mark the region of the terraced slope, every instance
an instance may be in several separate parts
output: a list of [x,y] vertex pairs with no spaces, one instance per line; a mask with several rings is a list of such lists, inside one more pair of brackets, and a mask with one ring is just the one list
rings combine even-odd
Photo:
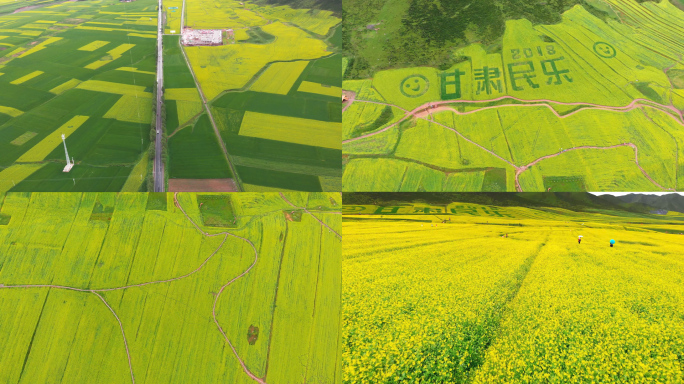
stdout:
[[684,12],[666,0],[659,3],[628,0],[612,0],[604,6],[611,17],[600,17],[587,6],[577,5],[562,13],[562,21],[556,24],[534,23],[527,19],[507,20],[500,45],[492,46],[476,43],[451,51],[456,63],[447,68],[411,67],[379,71],[370,79],[346,80],[343,87],[349,99],[344,108],[343,148],[344,188],[348,191],[607,191],[642,190],[664,191],[681,189],[682,157],[684,122],[684,92],[679,84],[684,48],[679,37],[684,31]]

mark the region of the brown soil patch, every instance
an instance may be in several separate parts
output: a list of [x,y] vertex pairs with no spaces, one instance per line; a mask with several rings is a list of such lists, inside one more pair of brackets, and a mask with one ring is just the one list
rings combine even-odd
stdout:
[[254,345],[258,338],[259,330],[259,328],[254,326],[255,325],[251,325],[249,328],[248,333],[248,341],[250,345]]
[[293,222],[301,222],[302,212],[301,210],[293,210],[291,211],[283,211],[286,220]]
[[171,192],[237,192],[238,190],[234,180],[230,178],[224,179],[168,179],[168,191]]

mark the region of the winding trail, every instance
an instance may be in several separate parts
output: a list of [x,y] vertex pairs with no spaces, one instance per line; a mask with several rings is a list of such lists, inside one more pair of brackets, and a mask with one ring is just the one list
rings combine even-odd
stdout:
[[[319,223],[327,228],[333,233],[341,240],[342,236],[337,232],[325,223],[312,213],[305,207],[299,207],[295,205],[286,198],[282,192],[279,192],[280,195],[282,199],[290,205],[295,208],[304,210],[307,213],[317,220]],[[329,212],[332,213],[337,214],[339,213],[337,212]],[[342,213],[340,212],[339,212],[340,215]]]
[[[353,138],[343,140],[343,144],[370,137],[386,131],[403,121],[411,117],[418,117],[427,115],[441,111],[449,110],[459,115],[467,115],[490,109],[494,109],[506,107],[529,107],[544,106],[550,109],[557,117],[562,118],[569,116],[581,111],[594,109],[610,111],[627,112],[645,106],[649,106],[666,113],[674,118],[678,123],[684,126],[684,112],[680,111],[671,105],[662,105],[647,99],[635,99],[626,106],[609,106],[591,103],[581,102],[562,102],[546,99],[534,99],[530,100],[522,99],[512,96],[502,96],[496,99],[467,101],[452,100],[428,102],[410,111],[389,103],[356,99],[353,101],[358,102],[385,105],[399,108],[407,113],[402,119],[382,129]],[[479,104],[499,101],[507,99],[533,104],[512,104],[489,106],[466,112],[461,112],[451,107],[445,106],[451,104]],[[587,108],[581,108],[564,115],[559,114],[551,105],[552,104],[571,106],[587,106]],[[673,112],[676,116],[672,116]]]
[[[468,138],[455,128],[435,121],[431,114],[438,112],[448,111],[460,115],[467,115],[490,109],[495,109],[507,107],[531,107],[544,106],[550,109],[554,115],[560,119],[566,118],[581,111],[593,109],[620,112],[626,112],[647,106],[657,109],[667,114],[684,127],[684,112],[677,109],[672,105],[662,105],[647,99],[635,99],[626,106],[607,106],[593,103],[573,102],[562,102],[546,99],[526,100],[511,96],[502,96],[498,98],[487,100],[465,101],[453,100],[429,102],[409,111],[389,103],[366,100],[353,99],[347,106],[354,102],[370,103],[391,106],[401,109],[406,113],[401,119],[381,129],[353,138],[343,140],[343,144],[374,136],[389,130],[404,121],[414,117],[438,125],[455,133],[464,140],[474,145],[512,166],[515,170],[515,182],[517,192],[523,192],[522,188],[519,182],[519,177],[521,173],[543,160],[555,157],[570,151],[584,149],[591,149],[606,150],[626,146],[632,147],[635,152],[635,163],[642,173],[649,181],[662,190],[676,191],[672,188],[665,188],[654,180],[640,165],[638,159],[638,147],[632,142],[608,146],[579,146],[566,149],[559,152],[541,157],[523,166],[518,166],[489,149]],[[514,100],[532,104],[510,104],[489,106],[465,112],[461,112],[449,105],[456,104],[473,104],[494,102],[507,99]],[[551,105],[552,104],[575,106],[585,106],[563,115],[557,112]]]
[[[245,275],[254,267],[258,260],[258,251],[252,242],[247,239],[228,232],[223,232],[212,234],[203,231],[189,216],[181,206],[177,198],[178,193],[174,193],[174,203],[188,220],[192,223],[199,232],[205,236],[210,237],[224,235],[224,238],[219,247],[212,254],[196,271],[202,268],[206,263],[223,245],[228,237],[231,236],[242,240],[248,243],[254,251],[255,255],[253,263],[244,271],[239,275],[235,277],[221,287],[215,296],[212,311],[213,319],[217,327],[230,347],[245,373],[255,381],[261,384],[266,384],[266,382],[254,374],[249,370],[244,362],[240,357],[232,343],[230,341],[225,332],[219,323],[216,316],[216,306],[220,296],[227,287],[234,282]],[[189,275],[195,272],[191,272]]]
[[[109,288],[87,289],[67,286],[48,284],[33,284],[11,285],[0,284],[0,289],[17,288],[50,288],[68,290],[80,292],[91,293],[97,296],[113,314],[119,325],[122,335],[128,360],[132,383],[135,384],[135,378],[133,370],[131,356],[123,325],[115,310],[107,302],[100,292],[107,292],[155,284],[167,283],[183,279],[192,275],[200,271],[217,252],[222,248],[229,236],[239,239],[250,245],[254,252],[254,260],[252,264],[240,274],[221,286],[215,297],[212,308],[212,315],[214,322],[228,344],[243,370],[251,379],[261,384],[267,384],[265,380],[258,377],[251,371],[240,357],[236,350],[218,321],[216,314],[216,307],[220,296],[226,288],[239,279],[249,273],[256,264],[259,256],[257,249],[251,241],[247,239],[229,232],[208,233],[202,230],[190,217],[183,208],[178,200],[178,192],[174,193],[174,204],[183,214],[188,220],[202,235],[207,237],[224,236],[218,247],[203,261],[201,265],[189,273],[173,278]],[[296,207],[305,211],[318,220],[320,224],[326,227],[341,239],[339,234],[305,208]],[[291,206],[295,206],[281,193],[281,197]]]
[[127,341],[122,323],[120,319],[112,307],[108,303],[103,296],[96,292],[92,292],[102,300],[102,301],[112,313],[116,319],[119,325],[123,338],[126,350],[131,377],[132,382],[135,383],[135,379],[134,377],[130,353]]
[[529,168],[546,159],[555,157],[566,152],[582,149],[596,149],[605,150],[628,146],[634,149],[635,155],[635,163],[646,178],[659,188],[663,190],[675,191],[675,189],[663,187],[649,176],[647,172],[640,166],[638,159],[638,149],[636,145],[632,143],[624,143],[616,145],[600,147],[602,146],[582,146],[570,148],[550,155],[543,156],[524,166],[520,167],[516,167],[515,181],[518,192],[522,192],[522,189],[519,183],[519,175]]

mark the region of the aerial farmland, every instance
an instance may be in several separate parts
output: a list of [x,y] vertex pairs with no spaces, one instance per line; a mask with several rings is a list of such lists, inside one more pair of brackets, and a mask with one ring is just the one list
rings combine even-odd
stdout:
[[684,40],[684,3],[680,0],[644,1],[629,0],[537,2],[528,8],[528,2],[489,0],[477,2],[386,1],[370,6],[365,1],[351,0],[345,8],[345,70],[343,116],[343,182],[345,191],[671,191],[684,189],[684,126]]
[[269,191],[290,190],[315,191],[341,191],[341,54],[341,31],[339,13],[323,9],[299,9],[284,5],[263,5],[259,2],[201,0],[197,1],[165,1],[166,26],[164,39],[166,128],[169,152],[169,190],[215,190]]
[[[341,11],[233,1],[164,1],[160,12],[156,0],[97,0],[50,2],[38,0],[19,2],[0,0],[0,192],[17,191],[337,191],[341,190]],[[158,23],[163,46],[161,66],[157,64]],[[164,76],[158,93],[156,75]],[[159,108],[154,101],[161,94]]]
[[341,383],[340,305],[341,295],[341,194],[337,193],[288,193],[193,194],[189,193],[7,193],[0,202],[0,383],[234,383],[238,384]]
[[[485,194],[475,203],[472,196],[449,202],[401,202],[408,196],[388,197],[393,203],[350,202],[346,193],[342,224],[346,242],[343,251],[343,380],[345,384],[410,382],[415,383],[681,383],[684,379],[684,320],[681,302],[684,298],[682,285],[684,242],[683,213],[654,214],[585,206],[572,208],[536,203],[587,199],[584,193],[560,195],[523,193],[510,198]],[[520,206],[501,201],[516,199]],[[415,199],[425,199],[425,194],[413,194]]]
[[[155,82],[156,6],[155,0],[139,0],[129,3],[110,0],[57,3],[0,15],[0,149],[0,191],[137,191],[146,189],[152,113],[152,88]],[[64,143],[75,166],[68,172],[63,172],[67,162]]]

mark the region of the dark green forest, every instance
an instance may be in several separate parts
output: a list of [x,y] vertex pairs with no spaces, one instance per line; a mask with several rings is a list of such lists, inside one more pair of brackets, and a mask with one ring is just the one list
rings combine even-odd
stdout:
[[593,7],[590,0],[344,0],[343,7],[344,30],[343,49],[349,61],[345,75],[346,79],[370,78],[378,70],[411,66],[429,66],[447,69],[460,59],[452,56],[453,50],[475,42],[482,43],[491,54],[500,51],[506,20],[524,18],[535,24],[550,24],[559,23],[563,12],[579,4],[598,17],[604,19],[615,16]]

